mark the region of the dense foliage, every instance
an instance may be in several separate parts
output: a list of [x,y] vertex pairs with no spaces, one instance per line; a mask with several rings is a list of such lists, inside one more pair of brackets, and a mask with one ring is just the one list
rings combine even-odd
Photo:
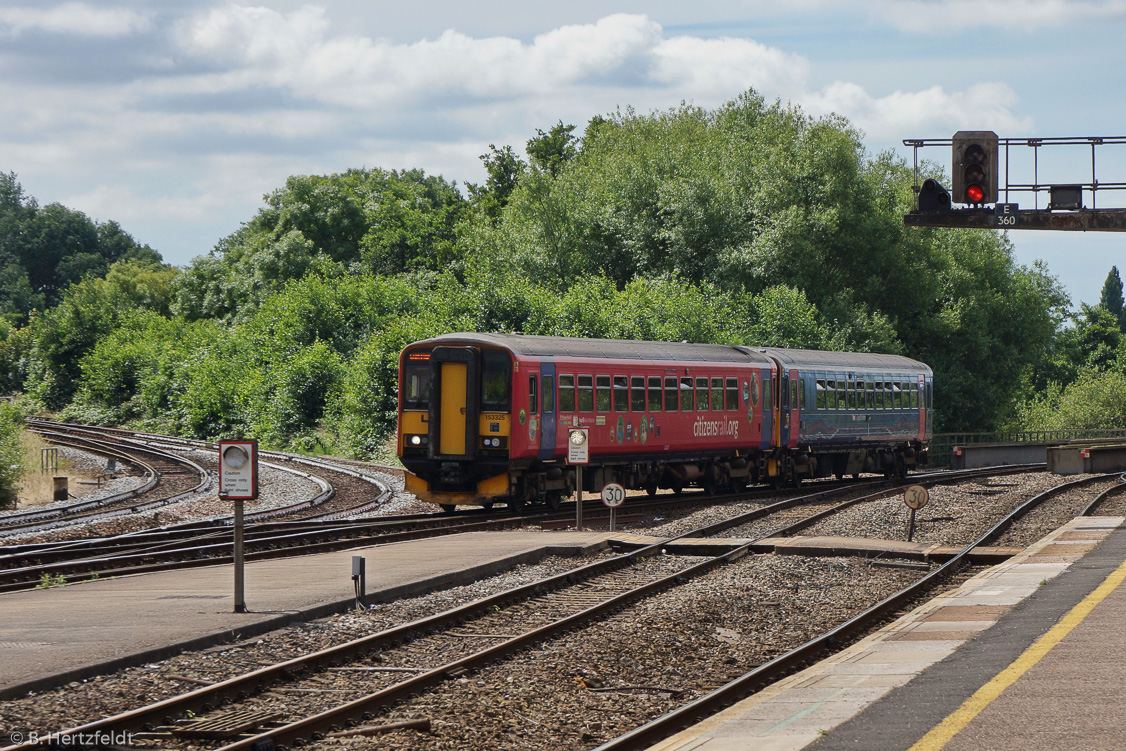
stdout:
[[0,509],[15,506],[24,461],[20,438],[23,424],[22,415],[18,409],[11,404],[0,402]]
[[24,322],[33,310],[41,311],[59,304],[63,290],[84,278],[104,276],[115,261],[130,260],[146,264],[160,263],[160,255],[148,247],[139,245],[115,222],[97,224],[83,214],[56,204],[40,207],[34,199],[25,196],[14,173],[0,173],[0,313],[13,321]]
[[[1070,319],[1067,298],[1044,269],[1017,265],[1005,235],[991,232],[905,229],[901,217],[912,205],[912,170],[893,155],[868,155],[850,124],[836,117],[816,119],[750,92],[714,111],[687,106],[644,116],[630,111],[591,120],[581,138],[562,122],[528,139],[523,160],[512,147],[489,146],[485,184],[459,186],[417,170],[353,170],[337,175],[291,177],[246,224],[180,273],[134,251],[64,288],[56,305],[0,328],[0,387],[26,392],[70,417],[126,423],[202,437],[249,434],[271,444],[375,454],[394,421],[397,354],[410,341],[450,331],[467,330],[812,347],[903,353],[925,361],[936,370],[937,429],[986,429],[1036,419],[1065,403],[1068,384],[1088,384],[1090,372],[1121,372],[1119,317],[1098,305]],[[10,175],[17,206],[33,208]]]

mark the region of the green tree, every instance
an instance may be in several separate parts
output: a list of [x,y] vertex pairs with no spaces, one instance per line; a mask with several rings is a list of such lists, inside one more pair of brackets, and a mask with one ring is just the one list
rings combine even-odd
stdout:
[[535,137],[527,141],[526,150],[532,166],[537,169],[550,173],[553,177],[557,177],[568,162],[572,160],[577,153],[577,137],[573,135],[574,125],[563,125],[561,120],[547,132],[537,129]]
[[12,404],[0,402],[0,509],[15,507],[24,465],[22,445],[20,440],[23,429],[23,419],[18,409]]
[[1120,332],[1126,333],[1126,313],[1124,313],[1123,284],[1116,266],[1112,266],[1102,288],[1099,305],[1111,313],[1119,323]]

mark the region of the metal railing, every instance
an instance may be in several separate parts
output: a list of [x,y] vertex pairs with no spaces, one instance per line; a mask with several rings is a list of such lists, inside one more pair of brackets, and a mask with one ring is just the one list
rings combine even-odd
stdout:
[[1116,438],[1126,438],[1126,429],[1069,429],[1065,430],[1014,431],[967,433],[936,433],[932,437],[928,453],[930,466],[949,466],[953,447],[986,444],[1057,443],[1065,443],[1071,441]]

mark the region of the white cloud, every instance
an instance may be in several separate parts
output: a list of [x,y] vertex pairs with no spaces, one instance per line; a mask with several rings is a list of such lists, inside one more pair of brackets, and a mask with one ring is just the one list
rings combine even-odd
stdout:
[[69,2],[52,8],[32,7],[14,7],[0,8],[0,27],[15,35],[31,30],[70,35],[96,37],[119,37],[145,30],[149,25],[149,19],[144,15],[123,9],[94,8],[82,2]]
[[947,137],[960,129],[991,130],[1007,134],[1032,130],[1031,118],[1017,116],[1012,111],[1018,100],[1016,93],[1004,83],[985,83],[973,85],[964,91],[948,92],[938,85],[916,92],[897,91],[884,97],[875,97],[853,82],[836,82],[819,91],[800,98],[804,108],[815,114],[837,113],[846,117],[871,137],[880,140],[900,139],[904,137]]
[[929,34],[943,33],[955,30],[989,27],[1027,31],[1056,28],[1126,18],[1126,2],[1118,0],[880,0],[867,6],[872,19],[885,22],[905,31]]
[[661,26],[643,15],[613,14],[591,24],[563,26],[535,37],[529,44],[504,36],[474,38],[451,29],[436,38],[403,45],[359,36],[330,37],[323,11],[308,5],[287,15],[265,8],[230,6],[216,9],[183,25],[179,37],[183,50],[198,58],[227,63],[226,71],[205,76],[191,85],[217,91],[264,85],[282,87],[309,99],[362,108],[379,104],[450,95],[489,98],[555,93],[564,88],[629,86],[681,90],[691,96],[722,91],[726,96],[751,86],[780,94],[803,81],[809,67],[800,58],[749,40],[665,37]]

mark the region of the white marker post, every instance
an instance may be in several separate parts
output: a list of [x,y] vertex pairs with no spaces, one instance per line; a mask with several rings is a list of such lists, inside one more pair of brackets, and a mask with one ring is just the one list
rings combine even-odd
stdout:
[[568,443],[567,464],[576,466],[576,487],[575,492],[576,514],[576,530],[582,530],[582,467],[589,463],[589,436],[587,428],[571,427],[568,432]]
[[223,440],[219,442],[219,499],[234,501],[234,612],[247,612],[244,595],[244,538],[243,501],[258,499],[258,460],[256,439],[241,440]]
[[612,533],[615,529],[615,509],[623,504],[626,496],[624,487],[616,483],[609,483],[602,488],[601,495],[602,501],[610,510],[610,530]]

